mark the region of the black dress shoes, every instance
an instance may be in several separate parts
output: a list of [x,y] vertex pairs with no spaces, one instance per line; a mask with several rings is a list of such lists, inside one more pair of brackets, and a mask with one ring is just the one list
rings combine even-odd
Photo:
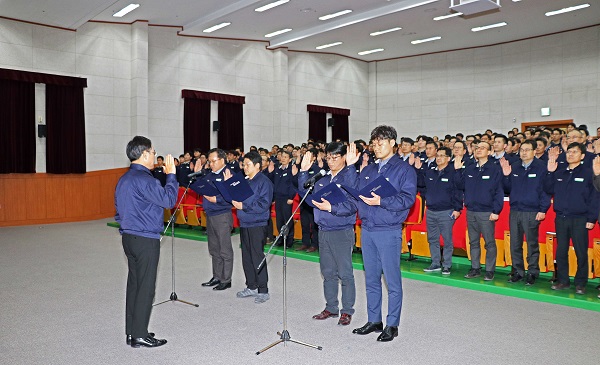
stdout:
[[378,336],[377,341],[384,342],[392,341],[394,338],[398,336],[398,327],[389,326],[385,326],[385,327],[382,333]]
[[383,330],[383,326],[382,322],[367,322],[363,327],[357,328],[352,331],[352,333],[361,335],[365,335],[370,333],[373,332],[380,332]]
[[215,290],[220,290],[218,291],[224,290],[230,288],[231,288],[231,282],[227,282],[229,283],[220,283],[212,289]]
[[147,337],[143,338],[132,338],[131,343],[131,347],[135,348],[144,347],[158,347],[163,345],[167,343],[167,340],[163,339],[157,339],[149,335]]
[[[126,338],[126,343],[127,345],[131,345],[132,335],[127,335]],[[153,337],[155,337],[155,334],[151,332],[150,333],[149,331],[148,336]]]
[[213,277],[207,282],[200,284],[205,287],[209,287],[214,286],[220,284],[220,280],[216,279]]

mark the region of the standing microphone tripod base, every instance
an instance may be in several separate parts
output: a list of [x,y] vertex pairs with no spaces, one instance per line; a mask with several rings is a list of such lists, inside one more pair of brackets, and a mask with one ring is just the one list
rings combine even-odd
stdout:
[[294,215],[310,193],[314,187],[314,182],[310,187],[309,185],[307,192],[302,198],[295,210],[292,212],[291,216],[285,224],[281,228],[278,236],[272,244],[267,253],[257,268],[258,270],[262,267],[271,251],[280,239],[283,238],[283,278],[282,276],[283,284],[283,330],[277,333],[281,338],[261,350],[254,353],[258,355],[281,343],[285,345],[289,342],[295,343],[320,350],[322,350],[321,346],[314,345],[292,339],[287,329],[287,249],[287,236],[289,232],[289,224],[293,219]]
[[152,305],[155,306],[169,302],[179,302],[190,305],[196,307],[200,305],[179,299],[175,291],[175,273],[174,250],[174,223],[177,212],[180,208],[181,204],[187,193],[193,179],[188,183],[188,184],[177,205],[175,210],[171,216],[166,228],[163,233],[161,240],[168,229],[170,225],[171,229],[171,237],[172,259],[172,292],[168,300],[166,300]]

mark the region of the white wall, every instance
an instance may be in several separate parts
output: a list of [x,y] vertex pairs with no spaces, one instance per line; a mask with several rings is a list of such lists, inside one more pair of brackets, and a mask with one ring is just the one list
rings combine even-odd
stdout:
[[[307,103],[350,109],[350,139],[366,138],[375,125],[384,123],[396,126],[400,135],[467,133],[481,131],[487,128],[505,131],[525,121],[571,119],[594,128],[600,124],[600,27],[591,28],[502,45],[370,63],[333,55],[267,50],[264,43],[177,36],[178,28],[148,26],[147,22],[137,22],[131,25],[95,23],[87,23],[75,32],[0,19],[0,67],[88,78],[85,99],[87,159],[88,171],[122,167],[128,164],[124,151],[127,142],[134,134],[143,134],[152,139],[158,152],[180,154],[183,148],[183,88],[246,96],[244,115],[244,144],[269,147],[273,144],[304,142],[308,133]],[[36,90],[36,115],[45,118],[44,87],[37,85]],[[37,172],[45,171],[45,139],[38,139]],[[552,108],[552,117],[541,118],[538,111],[546,105]]]
[[[379,62],[370,67],[371,86],[375,94],[370,94],[371,120],[396,126],[400,135],[413,136],[423,133],[430,135],[461,132],[465,133],[482,132],[487,128],[505,132],[523,122],[534,121],[572,119],[578,124],[587,124],[590,129],[600,126],[600,26],[565,33],[494,46]],[[541,107],[551,107],[551,117],[540,117]]]

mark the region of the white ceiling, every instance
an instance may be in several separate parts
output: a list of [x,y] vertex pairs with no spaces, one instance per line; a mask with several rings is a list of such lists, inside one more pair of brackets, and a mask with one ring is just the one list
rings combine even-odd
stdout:
[[[287,3],[262,13],[254,12],[255,8],[270,3],[276,0],[42,0],[0,0],[0,16],[66,28],[76,29],[89,20],[130,23],[136,20],[147,20],[150,24],[182,26],[181,34],[267,41],[270,48],[285,47],[291,50],[317,52],[330,52],[368,61],[378,60],[500,43],[600,24],[600,0],[500,0],[501,9],[479,15],[434,21],[434,17],[450,14],[450,0],[430,0],[428,4],[420,5],[428,0],[291,0]],[[591,6],[585,9],[550,17],[544,16],[546,12],[588,2]],[[122,18],[116,18],[111,15],[132,2],[142,5]],[[508,26],[473,33],[470,28],[502,22],[507,22]],[[325,21],[319,21],[318,17],[350,8],[352,13]],[[440,35],[442,40],[416,45],[410,44],[412,40],[427,38]],[[231,25],[209,34],[202,30],[223,22],[230,22]],[[263,35],[285,28],[293,28],[290,32],[268,39]],[[369,33],[401,26],[401,30],[373,37]],[[384,47],[384,52],[361,56],[357,52]],[[315,46],[343,41],[341,45],[318,51]]]

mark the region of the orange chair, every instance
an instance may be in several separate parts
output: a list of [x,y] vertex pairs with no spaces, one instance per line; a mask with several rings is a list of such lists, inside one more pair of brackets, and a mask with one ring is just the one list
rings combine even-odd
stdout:
[[414,260],[415,258],[412,252],[412,239],[408,240],[408,237],[411,237],[411,233],[410,233],[413,227],[411,227],[422,223],[423,217],[423,211],[424,213],[423,202],[421,197],[418,193],[415,200],[413,205],[409,211],[408,215],[403,225],[403,242],[406,242],[406,246],[403,245],[402,252],[406,252],[404,249],[405,246],[409,254],[408,261]]

